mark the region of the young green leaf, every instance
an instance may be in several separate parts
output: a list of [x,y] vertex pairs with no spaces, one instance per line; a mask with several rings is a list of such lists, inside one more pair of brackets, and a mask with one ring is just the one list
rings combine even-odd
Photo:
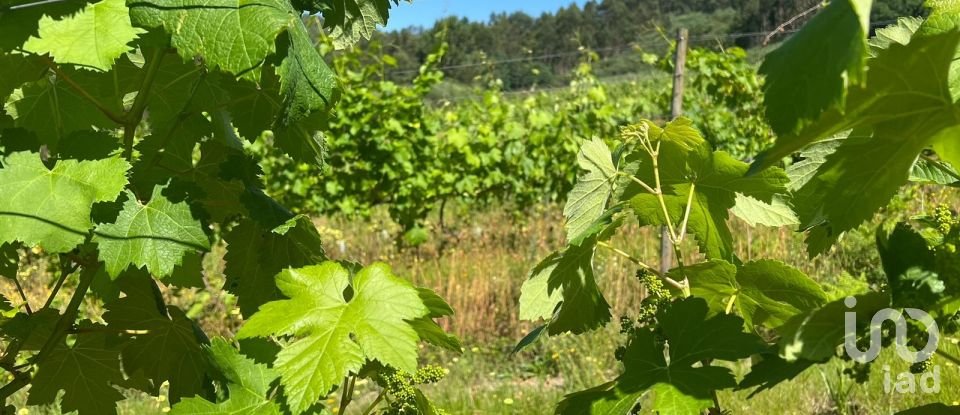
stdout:
[[749,196],[745,196],[741,194],[737,194],[735,204],[730,212],[752,226],[761,225],[776,227],[795,225],[799,224],[799,220],[791,205],[785,197],[779,195],[773,198],[770,203],[766,203]]
[[692,294],[707,300],[712,313],[723,314],[734,312],[743,318],[748,329],[752,329],[754,325],[762,325],[776,330],[793,316],[821,306],[827,302],[827,296],[817,283],[801,272],[779,261],[763,260],[748,262],[739,267],[721,260],[710,261],[671,270],[670,274],[674,279],[681,280],[685,277],[690,281]]
[[289,299],[267,303],[247,321],[238,334],[238,338],[277,336],[292,336],[297,339],[278,354],[274,367],[280,374],[287,401],[295,414],[302,413],[328,392],[350,372],[357,372],[366,360],[375,360],[409,373],[416,372],[418,335],[409,322],[430,313],[413,286],[392,274],[388,266],[376,263],[361,270],[350,280],[349,272],[336,262],[327,262],[320,265],[285,270],[277,276],[277,285]]
[[59,161],[50,170],[43,164],[38,154],[21,152],[12,154],[4,160],[4,168],[0,169],[0,242],[22,241],[26,246],[41,246],[48,252],[57,253],[70,251],[84,240],[93,225],[90,218],[93,203],[111,201],[117,198],[127,182],[126,173],[130,166],[125,160],[115,157],[93,161],[79,161],[69,160]]
[[571,245],[561,252],[551,255],[535,267],[530,276],[521,289],[520,306],[520,318],[532,320],[543,319],[549,320],[548,331],[551,335],[566,332],[580,334],[608,323],[611,317],[610,308],[597,284],[593,269],[593,260],[595,248],[595,240],[588,240],[579,246]]
[[613,192],[617,177],[617,170],[613,163],[611,152],[605,143],[597,137],[592,140],[584,142],[577,157],[579,166],[587,172],[578,178],[576,183],[568,196],[564,209],[564,214],[566,221],[567,240],[572,241],[580,239],[583,233],[591,228],[595,221],[603,215],[608,200]]
[[[745,177],[748,165],[723,152],[713,152],[705,141],[697,135],[683,137],[683,142],[670,133],[657,135],[651,130],[651,140],[659,146],[659,174],[663,193],[663,206],[658,196],[629,185],[622,197],[629,197],[629,202],[641,224],[653,226],[667,226],[663,211],[664,204],[670,220],[677,228],[687,216],[687,231],[696,237],[701,251],[711,258],[733,261],[733,240],[726,222],[729,217],[729,210],[735,206],[738,193],[770,204],[775,196],[785,194],[788,178],[781,169],[769,169],[753,176]],[[651,157],[639,149],[634,156],[640,159],[640,168],[637,172],[637,177],[652,187],[656,178]],[[663,131],[670,131],[674,124],[687,121],[680,119],[668,125]]]
[[125,0],[102,0],[87,6],[77,14],[58,20],[45,16],[39,23],[39,37],[30,37],[23,46],[24,50],[39,54],[50,54],[57,63],[76,65],[81,68],[88,68],[103,71],[109,71],[118,57],[132,49],[129,44],[146,31],[132,26]]

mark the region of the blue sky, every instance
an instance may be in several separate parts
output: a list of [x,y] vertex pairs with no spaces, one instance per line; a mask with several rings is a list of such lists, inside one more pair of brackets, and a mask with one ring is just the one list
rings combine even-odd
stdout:
[[430,27],[433,23],[441,18],[452,15],[465,17],[474,21],[486,21],[491,13],[521,11],[534,16],[538,16],[544,11],[554,11],[572,3],[583,4],[586,0],[413,0],[412,4],[402,0],[399,6],[393,7],[386,30],[396,30],[411,26],[419,26]]

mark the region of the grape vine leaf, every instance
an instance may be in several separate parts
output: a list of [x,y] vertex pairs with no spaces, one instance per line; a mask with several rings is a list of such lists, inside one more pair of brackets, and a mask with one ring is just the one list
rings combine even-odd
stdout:
[[801,359],[817,362],[828,360],[835,355],[836,349],[844,341],[845,333],[845,313],[850,312],[854,313],[861,328],[865,327],[864,322],[868,323],[876,312],[890,306],[890,297],[884,293],[871,292],[864,294],[853,296],[857,301],[855,307],[847,307],[843,299],[832,301],[820,307],[794,316],[781,327],[780,355],[789,362],[797,361]]
[[208,341],[200,329],[176,306],[165,306],[158,288],[146,275],[136,272],[117,280],[126,296],[107,304],[103,319],[115,330],[121,330],[131,333],[121,349],[121,353],[124,370],[130,377],[142,377],[152,381],[154,389],[167,380],[170,386],[169,393],[171,403],[179,402],[181,398],[208,394],[210,386],[207,374],[207,365],[202,345]]
[[587,172],[579,177],[569,194],[564,209],[566,224],[567,241],[574,241],[582,238],[584,232],[589,231],[594,222],[603,215],[607,201],[613,192],[618,172],[613,163],[611,152],[605,143],[598,138],[584,142],[577,156],[578,165]]
[[410,373],[416,372],[418,335],[408,321],[429,315],[429,311],[412,285],[393,275],[388,265],[377,263],[362,269],[351,279],[348,271],[337,262],[326,262],[320,265],[285,270],[276,277],[277,286],[291,299],[267,303],[245,323],[238,333],[238,338],[263,337],[281,335],[299,338],[278,353],[274,367],[281,375],[281,380],[290,409],[296,414],[302,413],[328,392],[350,372],[357,372],[368,358]]
[[866,81],[866,69],[864,64],[868,57],[867,36],[870,30],[869,17],[872,0],[839,0],[830,2],[825,9],[812,18],[799,33],[792,36],[779,47],[766,56],[759,71],[767,78],[764,85],[766,114],[770,124],[780,137],[774,147],[758,159],[757,163],[766,168],[807,143],[803,143],[794,136],[819,118],[825,111],[842,108],[847,100],[849,87],[861,85]]
[[907,223],[900,222],[888,234],[882,227],[877,230],[876,241],[883,269],[887,277],[887,286],[893,305],[899,308],[909,307],[916,308],[939,303],[942,298],[945,286],[938,276],[936,264],[937,260],[935,252],[928,247],[926,240]]
[[669,343],[669,360],[664,357],[664,346],[650,330],[638,330],[632,338],[623,356],[624,371],[616,380],[615,391],[608,386],[602,387],[593,393],[568,395],[558,406],[564,414],[584,413],[582,409],[599,406],[624,407],[646,390],[654,393],[651,408],[661,413],[695,415],[713,405],[712,391],[736,386],[736,379],[728,368],[716,366],[693,366],[705,360],[720,360],[733,361],[747,357],[763,349],[763,342],[759,337],[743,331],[743,319],[729,315],[718,315],[708,318],[708,305],[704,299],[691,297],[674,301],[667,311],[658,312],[658,317],[664,336]]
[[783,382],[794,378],[817,363],[812,361],[801,359],[793,361],[788,361],[780,357],[775,347],[773,349],[759,355],[759,362],[755,362],[751,365],[750,372],[745,375],[738,386],[736,390],[743,390],[756,387],[756,389],[750,393],[749,399],[760,393],[770,389]]
[[[950,163],[955,168],[960,165],[960,141],[955,134],[941,134],[931,142],[931,146],[941,160]],[[955,176],[953,181],[956,181]]]
[[[12,10],[5,10],[0,15],[0,50],[10,51],[21,47],[28,38],[36,35],[40,21],[45,15],[56,19],[73,14],[87,5],[88,1],[55,2],[43,4],[43,7],[29,7]],[[4,0],[2,4],[6,7],[33,3],[35,0]]]
[[565,332],[579,334],[599,327],[607,323],[611,317],[610,307],[597,285],[593,269],[593,260],[596,240],[592,238],[579,245],[571,245],[561,252],[552,254],[535,267],[521,289],[520,304],[520,318],[532,320],[545,319],[549,321],[547,328],[549,334],[559,334]]
[[[220,73],[211,71],[194,60],[184,61],[175,55],[161,54],[159,63],[148,100],[149,117],[152,133],[170,136],[169,140],[188,140],[212,134],[211,125],[205,116],[201,122],[190,120],[197,125],[178,125],[187,119],[202,113],[215,114],[218,107],[229,100],[227,90],[221,85],[225,77]],[[151,60],[157,58],[152,51],[147,51],[145,66],[151,64]],[[138,79],[135,88],[143,81]],[[183,138],[178,136],[187,135]]]
[[556,413],[563,414],[619,415],[628,414],[636,407],[644,391],[628,393],[617,390],[617,381],[611,381],[586,390],[576,392],[566,395],[558,405]]
[[[131,16],[136,24],[148,27],[163,26],[171,36],[172,43],[185,60],[201,55],[209,66],[218,67],[256,85],[263,79],[269,81],[270,73],[262,73],[261,66],[270,59],[276,58],[280,63],[277,69],[280,90],[283,94],[279,112],[274,119],[272,130],[280,137],[281,147],[302,161],[312,161],[322,156],[322,149],[313,133],[287,135],[288,132],[303,133],[303,122],[309,122],[323,112],[338,99],[340,93],[335,76],[314,47],[298,12],[292,8],[289,2],[274,0],[253,4],[248,4],[235,0],[143,0],[131,4]],[[219,25],[209,25],[210,20],[231,23]]]
[[[15,119],[15,126],[28,130],[36,134],[38,139],[52,149],[56,149],[57,144],[74,132],[91,128],[110,129],[117,125],[83,97],[65,81],[51,76],[46,76],[36,81],[25,84],[19,92],[12,95],[4,106],[5,111]],[[87,86],[96,85],[106,80],[109,75],[90,72],[82,73],[75,71],[69,75],[78,84]],[[110,110],[119,113],[121,108],[116,102],[95,92],[89,92]]]
[[251,359],[243,355],[222,338],[215,338],[206,349],[208,355],[213,364],[219,371],[227,385],[229,398],[222,402],[214,403],[199,397],[186,398],[172,407],[170,413],[176,415],[223,414],[246,415],[279,415],[281,411],[278,403],[266,398],[271,385],[280,376],[271,368],[266,365],[256,363]]
[[[104,331],[78,334],[72,347],[63,341],[37,362],[38,368],[31,384],[27,404],[32,405],[55,403],[59,390],[65,391],[59,404],[64,413],[78,411],[78,415],[92,415],[117,414],[116,403],[126,398],[113,385],[122,384],[124,380],[120,370],[120,355],[111,345],[115,342],[114,335]],[[86,328],[104,330],[105,326],[88,324]]]
[[[869,112],[871,117],[843,117],[837,113],[829,113],[812,128],[818,130],[805,137],[809,139],[847,129],[874,131],[871,137],[850,137],[831,154],[817,172],[796,194],[794,199],[803,228],[810,230],[807,240],[809,254],[814,257],[829,248],[843,232],[856,227],[887,203],[901,185],[907,181],[918,154],[940,136],[956,136],[957,127],[951,127],[957,108],[951,97],[947,79],[960,34],[951,32],[945,34],[913,38],[908,45],[893,44],[870,62],[870,75],[865,88],[852,90],[847,102],[847,113]],[[836,204],[837,199],[847,203]]]
[[[264,130],[264,126],[271,126],[275,144],[290,156],[301,161],[322,164],[324,151],[322,136],[317,130],[321,126],[322,114],[314,114],[306,117],[300,123],[295,123],[296,117],[283,107],[289,101],[282,96],[292,92],[288,89],[307,84],[295,74],[288,74],[285,81],[275,74],[265,73],[258,84],[247,82],[239,82],[231,86],[231,93],[244,98],[236,100],[230,107],[238,133],[250,141],[253,141],[260,137]],[[306,105],[301,105],[301,115],[305,115]]]
[[886,27],[880,28],[875,31],[874,37],[870,38],[868,42],[871,48],[872,55],[875,56],[883,50],[888,48],[895,43],[902,45],[907,45],[914,34],[924,22],[924,18],[912,17],[899,17],[896,22]]
[[[781,135],[795,133],[825,110],[842,107],[848,85],[860,85],[865,79],[864,63],[868,53],[867,36],[870,30],[869,17],[872,0],[846,0],[832,2],[805,25],[803,29],[766,57],[759,71],[766,76],[765,86],[767,115],[772,127]],[[821,47],[828,41],[835,46],[830,48]],[[809,65],[811,61],[822,62],[817,65]]]
[[6,243],[0,243],[0,276],[11,279],[16,278],[19,267],[19,248],[22,246],[18,243],[4,242]]
[[333,39],[334,46],[339,50],[348,47],[363,39],[369,39],[376,33],[378,26],[385,26],[388,20],[391,3],[398,4],[399,0],[346,0],[332,2],[332,7],[323,11],[324,26],[330,29],[330,35]]
[[81,68],[91,68],[106,72],[110,70],[117,58],[131,49],[130,43],[146,30],[132,27],[125,0],[102,0],[87,6],[76,14],[57,21],[47,15],[39,21],[39,36],[28,39],[22,47],[26,51],[41,54],[49,54],[57,63],[76,65]]
[[[689,206],[687,230],[695,236],[701,251],[709,257],[733,261],[733,245],[732,236],[726,223],[731,208],[735,207],[737,194],[749,196],[766,203],[771,203],[775,196],[785,194],[789,179],[781,169],[770,168],[755,175],[744,177],[750,166],[721,151],[712,151],[709,145],[690,124],[689,120],[680,117],[662,129],[651,127],[648,134],[653,145],[659,146],[658,166],[660,181],[663,191],[663,201],[672,223],[679,229]],[[666,226],[660,198],[632,183],[628,183],[627,188],[620,198],[627,198],[641,225]],[[656,180],[652,157],[645,151],[639,150],[627,157],[640,165],[635,176],[652,187]]]
[[82,130],[71,134],[59,144],[57,153],[60,159],[89,160],[93,160],[104,159],[119,153],[120,145],[120,140],[115,136],[104,131]]
[[18,313],[10,319],[3,322],[2,329],[2,335],[9,339],[15,339],[20,342],[21,350],[33,351],[37,351],[41,349],[49,337],[54,333],[56,324],[60,316],[59,311],[53,308],[47,308],[38,310],[31,314],[22,313]]
[[778,261],[768,260],[751,261],[740,266],[736,266],[725,261],[716,259],[705,262],[671,270],[669,274],[676,279],[689,278],[691,285],[691,294],[707,300],[712,313],[723,314],[729,309],[743,318],[748,329],[753,329],[753,325],[763,325],[772,329],[777,329],[793,316],[819,307],[827,302],[827,296],[817,283],[798,270]]
[[163,193],[166,186],[156,186],[149,201],[145,204],[140,202],[133,193],[128,191],[128,197],[115,223],[105,223],[97,226],[92,240],[99,245],[99,257],[105,264],[107,272],[115,279],[129,266],[144,267],[152,274],[161,278],[170,275],[176,266],[181,264],[185,255],[194,251],[207,251],[210,246],[209,240],[203,231],[201,223],[192,217],[189,205],[185,202],[171,202]]
[[420,298],[429,311],[429,315],[413,320],[409,321],[416,331],[419,338],[424,341],[447,349],[457,353],[462,352],[462,345],[459,339],[454,335],[446,333],[440,325],[432,319],[455,315],[454,311],[450,305],[442,298],[430,289],[420,287],[418,290]]
[[770,203],[766,203],[749,196],[737,194],[734,207],[729,211],[752,226],[761,225],[776,227],[795,225],[799,224],[799,220],[796,215],[793,208],[788,200],[782,196],[775,196]]
[[950,407],[946,404],[937,402],[939,403],[935,403],[919,406],[898,412],[894,415],[956,415],[960,414],[960,406],[955,405]]
[[3,162],[4,166],[0,172],[0,242],[20,241],[29,246],[40,246],[49,253],[60,253],[69,251],[84,241],[85,237],[93,226],[90,216],[93,203],[111,201],[117,198],[127,182],[125,173],[131,167],[126,161],[118,157],[92,161],[61,160],[48,170],[36,153],[20,152],[9,155]]
[[261,305],[281,298],[275,283],[275,276],[286,268],[296,268],[323,262],[326,258],[319,235],[310,220],[304,216],[298,216],[273,229],[266,228],[257,222],[249,219],[242,221],[227,233],[224,239],[228,244],[228,251],[224,258],[226,262],[225,273],[226,277],[225,288],[238,296],[238,305],[245,318],[253,315]]
[[339,98],[340,93],[334,72],[330,69],[316,50],[304,24],[299,18],[293,23],[294,29],[287,31],[286,48],[286,55],[277,69],[277,74],[280,79],[280,87],[284,98],[282,115],[276,124],[282,128],[290,128],[297,122],[306,118],[315,111],[326,109],[330,105]]
[[951,164],[945,163],[941,160],[936,162],[922,158],[918,158],[912,167],[910,172],[909,179],[911,182],[924,184],[947,185],[960,185],[960,175]]
[[6,102],[6,98],[16,89],[27,82],[32,82],[38,80],[48,69],[34,57],[17,54],[0,54],[0,68],[5,68],[0,74],[0,102]]
[[298,17],[285,2],[274,0],[249,4],[238,0],[137,0],[129,4],[131,18],[135,25],[141,27],[162,27],[171,37],[171,44],[185,60],[191,60],[200,55],[210,67],[218,67],[227,72],[255,82],[259,79],[261,68],[267,57],[275,53],[275,38],[289,28]]
[[861,132],[855,133],[852,131],[847,134],[838,134],[826,139],[820,140],[810,144],[804,148],[799,154],[802,159],[788,166],[785,171],[790,180],[788,190],[794,192],[800,189],[816,175],[818,169],[826,162],[826,158],[831,154],[835,152],[838,147],[843,144],[845,139],[855,137],[869,137],[869,134],[864,134]]

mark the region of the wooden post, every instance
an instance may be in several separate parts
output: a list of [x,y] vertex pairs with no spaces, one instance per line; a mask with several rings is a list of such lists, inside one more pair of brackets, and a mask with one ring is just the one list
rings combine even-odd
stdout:
[[[688,33],[687,29],[681,28],[677,31],[676,42],[676,48],[674,58],[674,70],[671,109],[671,119],[674,119],[682,115],[682,110],[684,79],[684,72],[686,56]],[[665,274],[672,266],[673,249],[670,235],[667,227],[661,226],[661,240],[660,271]]]

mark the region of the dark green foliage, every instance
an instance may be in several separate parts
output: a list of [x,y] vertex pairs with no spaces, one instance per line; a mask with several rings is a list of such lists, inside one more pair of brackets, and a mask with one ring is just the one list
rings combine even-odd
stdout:
[[[261,142],[270,134],[277,149],[309,164],[326,157],[319,130],[339,96],[341,86],[312,40],[299,9],[322,10],[330,33],[339,46],[367,37],[387,20],[390,0],[297,2],[274,0],[252,4],[226,0],[152,0],[127,4],[122,0],[71,3],[71,15],[61,2],[0,3],[0,99],[4,103],[0,121],[0,275],[21,284],[18,272],[26,250],[58,264],[62,275],[41,307],[0,305],[5,314],[0,330],[4,352],[0,366],[12,375],[0,392],[6,406],[11,395],[29,385],[28,405],[58,404],[62,411],[90,415],[115,414],[127,388],[158,396],[165,385],[174,414],[223,413],[262,415],[298,414],[324,410],[321,400],[338,384],[357,381],[364,365],[376,360],[415,373],[421,332],[424,341],[459,350],[460,343],[433,320],[453,313],[442,299],[384,271],[385,266],[339,268],[335,278],[314,277],[320,281],[302,305],[279,300],[301,293],[287,278],[295,268],[311,269],[326,260],[319,235],[309,218],[294,215],[264,193],[262,172],[242,141]],[[203,258],[215,245],[226,246],[226,288],[237,296],[238,309],[247,319],[243,334],[258,326],[272,338],[244,343],[261,351],[255,364],[224,338],[211,341],[184,310],[167,304],[163,293],[178,296],[183,288],[204,288]],[[304,333],[260,322],[279,323],[277,316],[310,319],[322,338],[331,325],[315,319],[339,320],[336,343],[287,341]],[[290,354],[307,352],[317,366],[309,371],[298,361],[294,377],[284,368]],[[311,313],[324,295],[327,313]],[[417,394],[418,407],[432,404]],[[430,371],[423,382],[440,380]],[[326,370],[337,361],[338,372]]]

